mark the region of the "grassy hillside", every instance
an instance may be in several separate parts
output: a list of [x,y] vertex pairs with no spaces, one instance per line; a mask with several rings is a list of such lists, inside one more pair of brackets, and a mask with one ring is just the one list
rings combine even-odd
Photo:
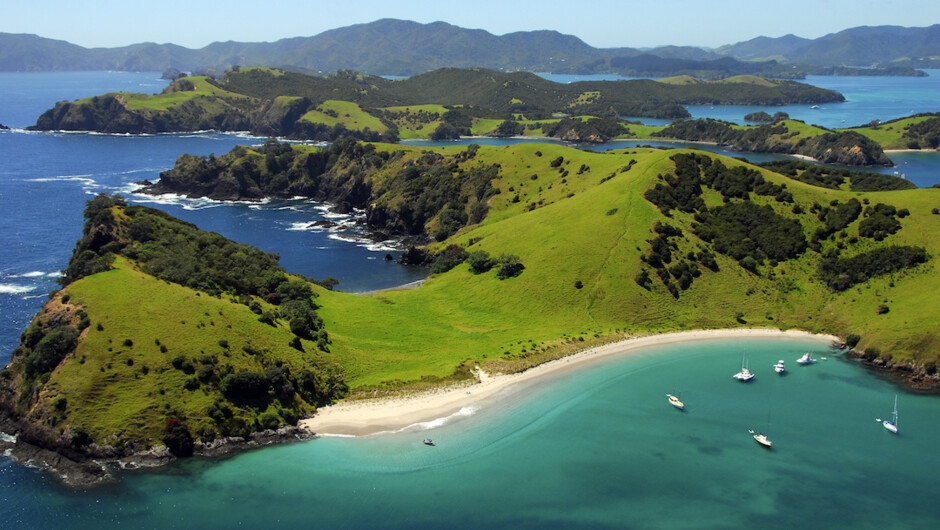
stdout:
[[[355,393],[432,385],[469,378],[475,364],[491,371],[516,371],[589,345],[629,335],[688,329],[750,326],[790,328],[858,337],[858,346],[873,361],[907,368],[920,381],[934,373],[940,347],[940,305],[930,302],[940,286],[936,260],[940,252],[940,189],[865,192],[817,187],[737,160],[690,150],[631,149],[600,154],[552,145],[422,149],[380,144],[372,148],[351,144],[324,152],[338,171],[302,177],[310,184],[325,178],[341,189],[345,179],[362,183],[362,200],[371,201],[370,222],[383,222],[440,192],[448,201],[429,209],[418,229],[430,234],[449,226],[431,246],[434,274],[419,289],[387,291],[364,296],[329,291],[283,274],[270,257],[145,208],[93,202],[86,231],[66,274],[66,287],[55,295],[24,336],[11,364],[0,376],[3,407],[61,444],[81,445],[89,440],[134,449],[166,437],[171,421],[182,421],[193,436],[205,439],[289,423],[349,388]],[[253,153],[240,148],[230,163],[242,166],[253,157],[289,160],[282,144]],[[297,146],[289,164],[317,165],[316,152]],[[471,253],[466,259],[443,262],[460,247]],[[297,314],[306,314],[314,333],[300,329]],[[256,374],[233,392],[233,377]],[[448,226],[464,210],[471,220]],[[505,275],[503,264],[522,263]]]
[[937,149],[940,145],[940,114],[921,114],[884,122],[875,123],[865,126],[848,129],[859,133],[882,145],[886,149]]
[[328,100],[304,114],[300,119],[304,121],[323,124],[332,127],[339,125],[351,130],[363,130],[368,129],[379,132],[385,132],[388,128],[380,119],[367,113],[356,103],[344,101]]
[[[643,264],[638,257],[654,235],[651,228],[656,221],[671,223],[690,234],[694,223],[691,215],[678,213],[667,219],[641,194],[672,168],[673,151],[635,150],[631,153],[595,154],[551,146],[526,146],[480,150],[478,159],[502,163],[501,190],[491,203],[492,211],[481,225],[464,230],[449,241],[492,254],[518,253],[526,267],[520,277],[499,281],[491,274],[473,275],[465,264],[432,278],[421,289],[390,292],[346,302],[347,295],[332,292],[325,297],[322,312],[343,355],[353,388],[373,385],[385,380],[409,380],[425,370],[420,366],[440,366],[432,375],[447,376],[458,363],[471,360],[497,366],[525,363],[548,347],[561,347],[570,341],[653,331],[749,325],[799,328],[842,335],[861,334],[861,348],[876,347],[899,362],[913,360],[920,363],[936,359],[940,338],[928,323],[938,316],[929,301],[930,286],[937,284],[934,260],[911,270],[879,277],[842,292],[831,292],[816,276],[821,254],[809,250],[798,258],[749,272],[731,258],[717,254],[718,273],[707,270],[676,300],[657,279],[648,292],[633,281]],[[935,257],[940,219],[929,212],[940,196],[932,190],[863,193],[820,189],[762,170],[768,182],[787,185],[795,203],[777,203],[771,198],[753,197],[754,203],[771,205],[777,212],[800,220],[807,237],[823,224],[809,211],[813,204],[854,199],[871,203],[885,202],[911,210],[900,231],[880,242],[858,237],[855,244],[837,236],[820,244],[822,254],[842,244],[845,255],[854,255],[888,243],[923,246]],[[563,177],[548,164],[559,155],[565,157],[564,168],[590,167],[590,171]],[[678,243],[680,254],[708,245],[694,236]],[[370,323],[367,344],[357,345],[366,321]],[[845,227],[848,234],[857,232],[861,218]],[[722,204],[713,191],[705,197],[710,204]],[[409,329],[404,340],[396,336],[395,329]],[[883,315],[875,311],[882,303],[891,309]],[[619,172],[631,159],[638,161],[626,172]],[[792,215],[793,205],[801,205],[805,213]],[[744,166],[740,162],[723,159],[729,167]],[[521,196],[515,203],[510,187]],[[409,321],[422,324],[404,328]]]

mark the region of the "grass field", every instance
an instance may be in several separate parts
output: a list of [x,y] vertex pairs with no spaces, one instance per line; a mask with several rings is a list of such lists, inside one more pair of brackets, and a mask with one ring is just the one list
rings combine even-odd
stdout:
[[[208,82],[208,78],[203,76],[186,77],[188,81],[192,82],[195,88],[194,90],[172,92],[165,94],[149,95],[137,93],[118,93],[125,99],[128,109],[133,110],[148,109],[152,110],[163,111],[187,101],[197,98],[213,96],[217,97],[249,100],[247,96],[233,93],[217,87]],[[80,101],[87,102],[89,98]]]
[[314,110],[307,112],[301,117],[301,121],[305,121],[333,126],[340,124],[351,130],[363,130],[367,128],[373,131],[384,132],[388,129],[379,119],[366,112],[357,104],[352,102],[333,100],[327,100]]
[[930,119],[930,116],[918,116],[894,121],[874,127],[860,127],[845,129],[857,132],[867,137],[880,144],[883,149],[908,149],[907,139],[901,139],[904,132],[912,125]]

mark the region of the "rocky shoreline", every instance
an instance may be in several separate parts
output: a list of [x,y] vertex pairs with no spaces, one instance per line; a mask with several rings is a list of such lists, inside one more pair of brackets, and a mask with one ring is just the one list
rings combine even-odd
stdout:
[[913,391],[935,394],[940,394],[940,372],[935,367],[931,368],[924,365],[918,365],[912,361],[898,362],[879,357],[871,359],[864,352],[853,349],[849,349],[845,352],[848,357],[859,360],[864,366],[893,383],[904,386]]
[[[85,488],[117,481],[116,472],[162,467],[178,460],[165,445],[158,445],[146,450],[123,456],[113,456],[118,451],[112,447],[96,448],[92,454],[85,455],[78,453],[67,455],[21,439],[17,436],[0,431],[0,454],[9,457],[19,464],[40,468],[54,475],[66,485],[75,488]],[[244,451],[267,446],[310,440],[316,436],[296,426],[287,426],[274,430],[266,430],[253,433],[247,438],[235,437],[220,438],[209,443],[196,442],[193,456],[203,458],[218,458]]]

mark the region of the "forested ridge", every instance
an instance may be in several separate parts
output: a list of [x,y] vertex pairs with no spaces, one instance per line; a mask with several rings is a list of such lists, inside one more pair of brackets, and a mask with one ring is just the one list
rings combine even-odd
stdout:
[[217,80],[200,76],[175,80],[161,95],[109,94],[74,102],[61,102],[38,118],[35,130],[88,130],[119,133],[147,133],[204,130],[249,130],[256,134],[309,139],[331,139],[349,134],[367,140],[397,140],[393,124],[385,120],[386,134],[373,130],[374,138],[362,131],[330,131],[314,128],[302,116],[330,99],[355,103],[370,115],[382,118],[381,108],[414,105],[440,105],[475,108],[477,116],[504,119],[523,112],[529,119],[550,118],[555,113],[613,116],[627,115],[672,118],[689,117],[684,104],[735,104],[770,105],[843,101],[841,93],[789,81],[673,85],[647,80],[558,84],[527,72],[505,73],[491,70],[447,68],[396,81],[344,71],[324,78],[264,68],[246,68],[230,71]]

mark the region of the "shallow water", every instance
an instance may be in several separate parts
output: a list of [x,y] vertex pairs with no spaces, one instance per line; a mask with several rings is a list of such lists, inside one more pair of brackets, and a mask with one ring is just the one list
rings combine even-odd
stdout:
[[[806,527],[828,528],[925,527],[940,514],[933,502],[933,472],[940,463],[934,445],[940,433],[940,400],[902,393],[899,399],[901,435],[888,434],[874,419],[892,411],[895,388],[833,352],[823,342],[789,338],[720,340],[647,349],[635,355],[602,360],[588,366],[509,389],[475,410],[438,428],[359,438],[326,438],[246,453],[220,462],[192,461],[156,472],[123,475],[120,484],[85,493],[64,492],[39,473],[3,463],[0,474],[16,482],[2,481],[0,495],[19,499],[23,489],[40,493],[31,502],[2,503],[2,519],[79,528],[123,524],[146,528],[258,526],[264,524],[387,528],[441,526],[482,527],[740,527],[751,524],[769,528]],[[746,385],[730,378],[739,369],[743,350],[756,379]],[[774,443],[773,450],[762,449],[748,434],[748,428],[766,432]],[[807,349],[829,359],[803,368],[794,362]],[[666,392],[681,392],[687,411],[679,412],[666,403]],[[786,376],[776,375],[771,366],[782,357],[790,367]],[[428,434],[438,443],[434,448],[420,443]]]

